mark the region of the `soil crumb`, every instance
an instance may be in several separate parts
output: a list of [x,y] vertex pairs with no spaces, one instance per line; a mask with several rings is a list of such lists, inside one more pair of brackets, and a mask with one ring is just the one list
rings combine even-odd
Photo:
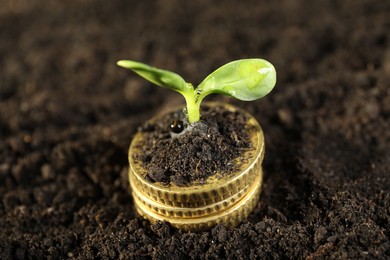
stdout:
[[[164,184],[172,183],[179,186],[187,186],[192,183],[204,183],[207,178],[216,174],[224,176],[232,173],[239,165],[233,161],[237,158],[245,151],[251,148],[251,143],[249,137],[249,127],[245,125],[248,119],[246,115],[238,111],[228,111],[221,106],[217,106],[212,108],[203,108],[201,121],[190,125],[186,121],[184,112],[180,110],[165,115],[155,122],[148,122],[141,130],[145,136],[144,140],[137,145],[138,150],[133,156],[137,159],[141,160],[143,165],[148,171],[146,178],[153,182],[160,182]],[[176,125],[179,122],[184,122],[184,130],[180,133],[176,133],[175,129],[170,128],[171,124]],[[242,162],[241,158],[238,163]]]

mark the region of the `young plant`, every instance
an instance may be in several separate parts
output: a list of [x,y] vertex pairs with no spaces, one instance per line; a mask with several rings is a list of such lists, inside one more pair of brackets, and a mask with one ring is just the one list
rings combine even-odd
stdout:
[[139,62],[128,60],[121,60],[117,62],[117,65],[131,70],[153,83],[159,86],[169,88],[182,94],[186,100],[187,116],[190,124],[200,121],[200,103],[206,96],[212,93],[218,93],[233,97],[240,100],[246,101],[250,101],[258,99],[266,95],[272,90],[276,83],[276,72],[274,66],[266,60],[260,59],[241,59],[226,64],[219,68],[209,75],[195,88],[191,83],[187,83],[182,77],[175,73],[165,70],[155,68]]

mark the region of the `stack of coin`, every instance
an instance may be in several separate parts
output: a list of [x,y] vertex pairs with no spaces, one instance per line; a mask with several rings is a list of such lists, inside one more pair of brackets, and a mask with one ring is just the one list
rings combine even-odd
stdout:
[[[185,187],[180,187],[173,184],[165,185],[157,182],[153,183],[145,178],[146,170],[139,161],[134,160],[132,155],[138,147],[137,144],[144,138],[142,132],[135,135],[129,150],[129,161],[130,165],[129,174],[129,179],[136,208],[139,214],[150,220],[153,224],[157,221],[166,221],[175,227],[184,230],[189,230],[193,231],[202,230],[206,230],[218,224],[222,224],[226,226],[235,226],[247,217],[257,204],[261,190],[262,178],[262,170],[261,166],[264,155],[264,139],[262,131],[259,125],[255,119],[244,111],[239,111],[246,114],[249,119],[247,123],[249,125],[251,142],[254,149],[249,149],[242,156],[246,159],[244,163],[237,158],[239,170],[227,176],[216,175],[207,179],[206,183],[192,185]],[[238,110],[240,109],[234,107],[225,105],[229,110]]]

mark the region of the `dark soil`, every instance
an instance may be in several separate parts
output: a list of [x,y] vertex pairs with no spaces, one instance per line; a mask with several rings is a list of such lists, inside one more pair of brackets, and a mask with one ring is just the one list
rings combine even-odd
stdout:
[[[133,146],[137,148],[131,156],[140,161],[147,171],[146,178],[153,182],[160,182],[165,185],[172,183],[178,186],[189,186],[193,184],[205,183],[208,177],[215,175],[218,177],[226,176],[239,169],[239,165],[247,159],[243,153],[251,149],[250,131],[254,131],[251,126],[247,124],[248,118],[242,113],[229,111],[220,106],[215,106],[211,108],[203,108],[201,111],[201,121],[190,125],[185,121],[187,121],[182,109],[164,115],[155,120],[148,122],[141,130],[143,137],[142,141]],[[178,125],[182,125],[180,129],[174,129]]]
[[[14,1],[0,1],[0,259],[130,258],[228,258],[232,259],[259,258],[366,258],[389,259],[390,253],[390,1],[368,0],[324,1],[285,0],[275,1],[123,1],[72,0],[68,1]],[[264,166],[265,178],[260,203],[246,221],[237,227],[230,229],[218,226],[208,232],[190,233],[177,230],[164,223],[152,225],[135,214],[127,176],[127,150],[133,135],[144,122],[162,110],[183,103],[182,96],[167,89],[156,88],[115,65],[116,60],[129,58],[177,72],[189,82],[197,83],[214,70],[229,61],[249,57],[259,57],[272,61],[278,72],[278,83],[273,92],[262,100],[247,103],[215,96],[206,99],[229,102],[247,110],[259,120],[265,133],[266,147]]]

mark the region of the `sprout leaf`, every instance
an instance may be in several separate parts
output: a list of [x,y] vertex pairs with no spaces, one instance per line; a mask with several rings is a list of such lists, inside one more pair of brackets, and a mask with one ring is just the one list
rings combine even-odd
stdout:
[[229,63],[221,67],[206,77],[204,81],[199,85],[197,89],[201,99],[207,95],[213,93],[219,93],[230,96],[243,101],[250,101],[258,99],[268,94],[273,88],[276,82],[276,72],[274,66],[266,60],[260,59],[244,59],[242,60],[237,60]]
[[117,62],[117,65],[131,70],[151,82],[159,86],[169,88],[181,93],[187,92],[189,87],[182,77],[177,74],[173,72],[152,67],[142,63],[129,60],[121,60]]
[[153,83],[159,86],[169,88],[182,94],[186,100],[187,114],[189,123],[194,123],[200,121],[200,104],[204,97],[213,93],[218,93],[233,97],[240,100],[246,101],[250,101],[258,99],[266,95],[272,90],[276,83],[276,72],[274,66],[266,60],[260,59],[243,59],[231,62],[223,66],[216,70],[204,79],[202,83],[195,89],[190,83],[185,82],[183,78],[177,74],[169,71],[152,67],[142,63],[129,60],[122,60],[117,62],[117,65],[131,70]]

